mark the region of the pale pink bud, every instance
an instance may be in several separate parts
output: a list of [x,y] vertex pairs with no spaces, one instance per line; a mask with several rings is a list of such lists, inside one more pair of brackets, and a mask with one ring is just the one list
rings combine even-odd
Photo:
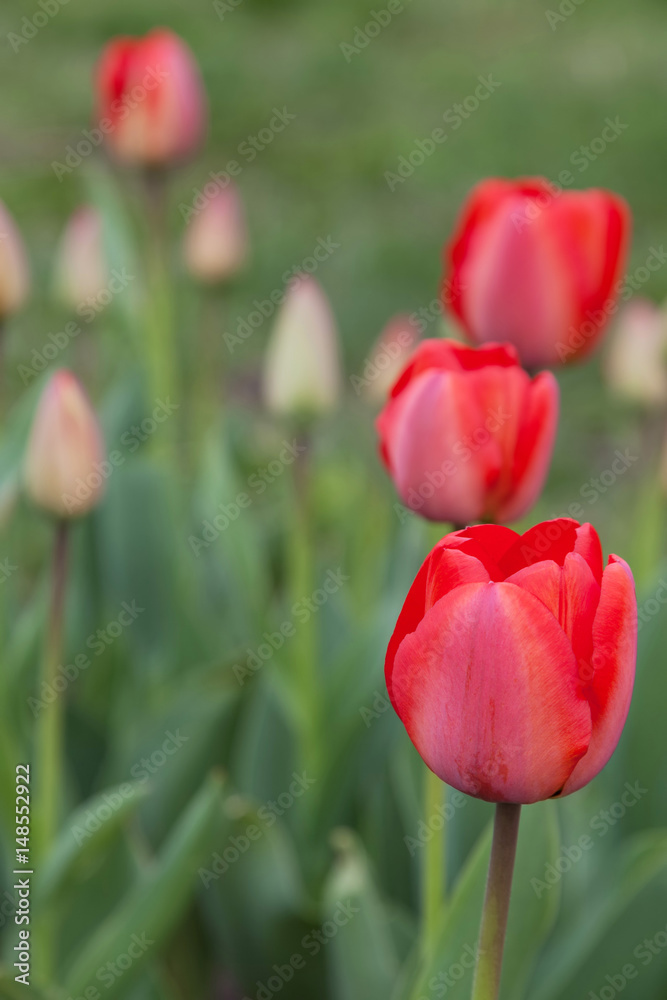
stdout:
[[300,275],[289,285],[272,331],[265,357],[264,380],[264,397],[268,409],[277,414],[320,413],[333,409],[339,400],[341,379],[337,332],[335,322],[328,299],[314,277]]
[[242,204],[237,188],[231,184],[223,189],[219,188],[213,196],[207,200],[203,208],[191,219],[184,235],[183,250],[185,264],[192,277],[201,282],[213,284],[227,280],[235,275],[246,261],[248,246],[247,232]]
[[57,252],[55,280],[56,290],[60,299],[71,308],[76,310],[90,298],[96,298],[108,286],[109,276],[103,245],[102,219],[100,213],[91,206],[81,206],[72,214],[67,223]]
[[101,431],[96,415],[81,385],[71,372],[61,369],[50,378],[40,398],[28,440],[24,470],[24,479],[27,493],[35,504],[60,518],[80,517],[97,505],[103,492],[105,477],[104,473],[106,453]]
[[352,380],[355,391],[374,403],[383,404],[391,388],[404,369],[419,341],[419,332],[414,322],[407,315],[400,315],[393,318],[386,326],[375,343],[365,364],[361,376],[355,376]]
[[610,337],[610,345],[605,365],[605,373],[609,386],[617,395],[631,401],[653,407],[667,402],[667,365],[665,356],[667,349],[667,318],[664,311],[648,300],[634,299],[622,309]]
[[29,290],[30,280],[27,256],[22,238],[12,218],[3,203],[0,201],[0,322],[19,310],[26,300]]

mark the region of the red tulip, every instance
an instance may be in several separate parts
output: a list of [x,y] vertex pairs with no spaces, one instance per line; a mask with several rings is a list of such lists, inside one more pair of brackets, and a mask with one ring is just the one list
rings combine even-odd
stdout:
[[491,344],[476,350],[450,340],[423,340],[394,386],[389,401],[377,419],[381,454],[404,504],[429,519],[460,524],[480,520],[512,521],[525,513],[538,498],[548,470],[556,432],[558,413],[558,385],[553,375],[545,371],[532,380],[520,366],[513,346]]
[[473,342],[510,341],[517,349],[524,365],[531,367],[563,363],[591,352],[614,311],[629,238],[630,214],[626,202],[617,195],[598,189],[564,192],[539,178],[513,181],[492,178],[477,185],[468,197],[454,234],[444,253],[443,302],[450,307]]
[[97,90],[99,126],[113,152],[119,160],[135,165],[160,166],[188,156],[198,147],[204,135],[206,116],[206,103],[199,72],[190,50],[178,36],[165,29],[155,29],[142,38],[120,37],[112,40],[103,51],[97,67]]
[[521,536],[506,527],[483,525],[449,534],[438,543],[427,558],[409,592],[388,647],[385,672],[390,699],[425,763],[444,781],[463,792],[491,802],[529,803],[572,793],[588,783],[604,767],[616,747],[628,713],[634,680],[637,631],[637,609],[632,572],[623,560],[612,554],[604,571],[600,542],[592,525],[564,519],[540,523]]

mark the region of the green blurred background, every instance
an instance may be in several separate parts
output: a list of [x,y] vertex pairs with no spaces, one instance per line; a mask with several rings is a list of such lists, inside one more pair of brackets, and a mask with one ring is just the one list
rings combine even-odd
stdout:
[[[420,848],[405,843],[419,831],[423,769],[397,720],[383,708],[383,651],[412,576],[439,531],[396,516],[394,495],[375,454],[373,415],[347,384],[347,402],[312,433],[310,553],[300,553],[290,469],[197,559],[187,539],[279,452],[294,430],[270,420],[255,403],[254,385],[270,322],[230,355],[222,340],[323,238],[341,245],[316,271],[338,319],[347,376],[360,373],[378,332],[393,314],[429,308],[438,293],[441,249],[467,190],[484,176],[575,173],[575,187],[606,186],[626,196],[635,218],[630,272],[667,238],[667,129],[667,5],[586,0],[578,6],[539,3],[411,0],[361,52],[342,51],[385,3],[245,0],[222,11],[200,0],[70,0],[17,52],[8,39],[39,6],[5,0],[0,11],[0,193],[26,237],[35,286],[29,306],[9,326],[4,347],[3,555],[19,568],[0,586],[5,660],[1,689],[3,862],[3,957],[12,964],[11,879],[14,766],[30,757],[32,719],[26,701],[36,688],[46,602],[49,524],[13,494],[38,379],[25,390],[18,368],[71,318],[52,295],[52,265],[59,235],[71,210],[91,198],[106,212],[113,263],[141,274],[137,187],[95,155],[59,182],[51,166],[92,122],[92,66],[109,37],[170,26],[187,40],[202,68],[212,122],[205,151],[172,179],[170,212],[181,367],[187,376],[205,324],[223,403],[210,417],[203,447],[186,431],[198,388],[182,399],[181,464],[171,469],[143,448],[112,476],[102,508],[74,531],[65,658],[117,617],[121,602],[136,600],[146,611],[67,690],[67,812],[91,809],[91,798],[134,778],[139,785],[114,818],[74,850],[71,815],[46,880],[33,901],[60,926],[57,982],[35,985],[35,996],[81,997],[89,973],[116,959],[134,932],[157,942],[99,994],[134,1000],[234,1000],[271,995],[359,1000],[469,995],[471,981],[445,978],[476,937],[488,844],[475,845],[492,813],[487,805],[468,801],[447,824],[449,888],[463,870],[433,968],[417,976]],[[597,358],[560,374],[563,418],[547,490],[526,523],[563,513],[625,448],[637,457],[624,476],[583,506],[609,550],[628,558],[636,572],[641,601],[653,600],[640,636],[640,677],[628,727],[615,760],[591,786],[568,801],[526,809],[506,970],[506,997],[573,1000],[620,987],[619,969],[631,962],[639,969],[626,994],[644,1000],[667,997],[667,947],[655,943],[646,963],[634,950],[667,926],[666,620],[659,593],[663,550],[663,500],[657,485],[657,457],[666,422],[620,406],[605,388]],[[238,182],[250,224],[251,264],[221,298],[202,297],[184,275],[177,246],[184,225],[180,208],[266,124],[277,106],[297,116],[244,170]],[[101,314],[57,359],[79,373],[100,409],[109,446],[146,414],[136,359],[134,291]],[[240,685],[233,669],[291,614],[291,607],[340,567],[349,579],[257,675]],[[385,176],[490,74],[501,86],[392,192]],[[304,766],[316,783],[276,821],[262,827],[261,807],[284,792]],[[213,857],[258,821],[261,837],[206,888]],[[302,942],[349,899],[360,912],[314,953]],[[585,833],[595,845],[547,890],[533,885]],[[188,743],[146,782],[139,764],[179,729]],[[577,151],[599,137],[609,117],[628,127],[582,171]],[[318,662],[315,700],[290,676],[291,660]],[[619,802],[627,781],[646,790],[613,823],[595,818]],[[667,290],[667,267],[659,269],[640,293],[661,302]],[[264,985],[295,954],[305,955],[305,967],[271,987]],[[433,317],[424,334],[443,332]]]

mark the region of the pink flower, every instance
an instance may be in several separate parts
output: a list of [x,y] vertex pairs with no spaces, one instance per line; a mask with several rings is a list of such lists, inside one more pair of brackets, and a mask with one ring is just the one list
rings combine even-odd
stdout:
[[556,433],[558,413],[558,385],[553,375],[545,371],[532,380],[519,364],[512,345],[488,345],[476,350],[451,340],[423,340],[393,388],[389,400],[377,420],[381,454],[403,504],[432,520],[463,524],[479,520],[513,521],[523,515],[538,498],[548,471]]
[[515,346],[524,365],[531,368],[562,363],[584,356],[594,349],[615,307],[629,239],[630,212],[623,198],[604,190],[562,191],[539,178],[513,181],[492,178],[479,183],[468,196],[452,239],[444,250],[443,302],[450,308],[473,343],[508,341]]
[[540,523],[521,536],[506,527],[483,525],[446,535],[429,554],[408,594],[387,651],[385,673],[390,699],[424,761],[442,780],[465,793],[493,802],[529,803],[578,790],[598,774],[614,752],[627,717],[634,683],[637,637],[637,608],[632,572],[623,560],[612,554],[604,571],[600,542],[593,526],[563,519]]
[[206,101],[198,68],[188,47],[177,35],[166,29],[151,30],[144,38],[118,37],[108,43],[99,60],[96,77],[98,126],[104,133],[109,147],[118,159],[129,164],[153,167],[172,163],[190,155],[202,142],[206,125]]
[[184,237],[183,251],[185,263],[189,272],[196,280],[211,284],[225,281],[237,274],[246,261],[248,249],[248,238],[243,209],[239,193],[235,186],[231,185],[224,188],[219,188],[213,196],[207,200],[203,208],[190,221]]
[[30,279],[28,262],[23,240],[11,216],[2,202],[0,202],[0,323],[21,308],[29,294]]

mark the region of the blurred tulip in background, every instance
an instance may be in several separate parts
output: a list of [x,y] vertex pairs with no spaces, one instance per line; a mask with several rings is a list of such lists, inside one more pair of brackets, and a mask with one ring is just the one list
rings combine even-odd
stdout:
[[66,224],[57,253],[55,271],[55,287],[58,297],[73,310],[77,310],[91,298],[96,298],[107,286],[109,279],[109,272],[104,251],[102,218],[98,210],[91,206],[85,205],[75,210]]
[[199,212],[192,217],[184,234],[183,254],[186,267],[192,278],[205,284],[215,284],[224,282],[235,276],[242,268],[247,259],[248,247],[248,237],[242,202],[237,188],[230,185],[218,189]]
[[667,319],[664,310],[648,300],[638,298],[633,300],[623,307],[611,333],[609,348],[605,365],[605,372],[608,383],[613,392],[620,397],[649,407],[663,405],[667,400]]
[[2,202],[0,202],[0,323],[21,308],[29,293],[30,281],[28,260],[22,238],[14,221]]

